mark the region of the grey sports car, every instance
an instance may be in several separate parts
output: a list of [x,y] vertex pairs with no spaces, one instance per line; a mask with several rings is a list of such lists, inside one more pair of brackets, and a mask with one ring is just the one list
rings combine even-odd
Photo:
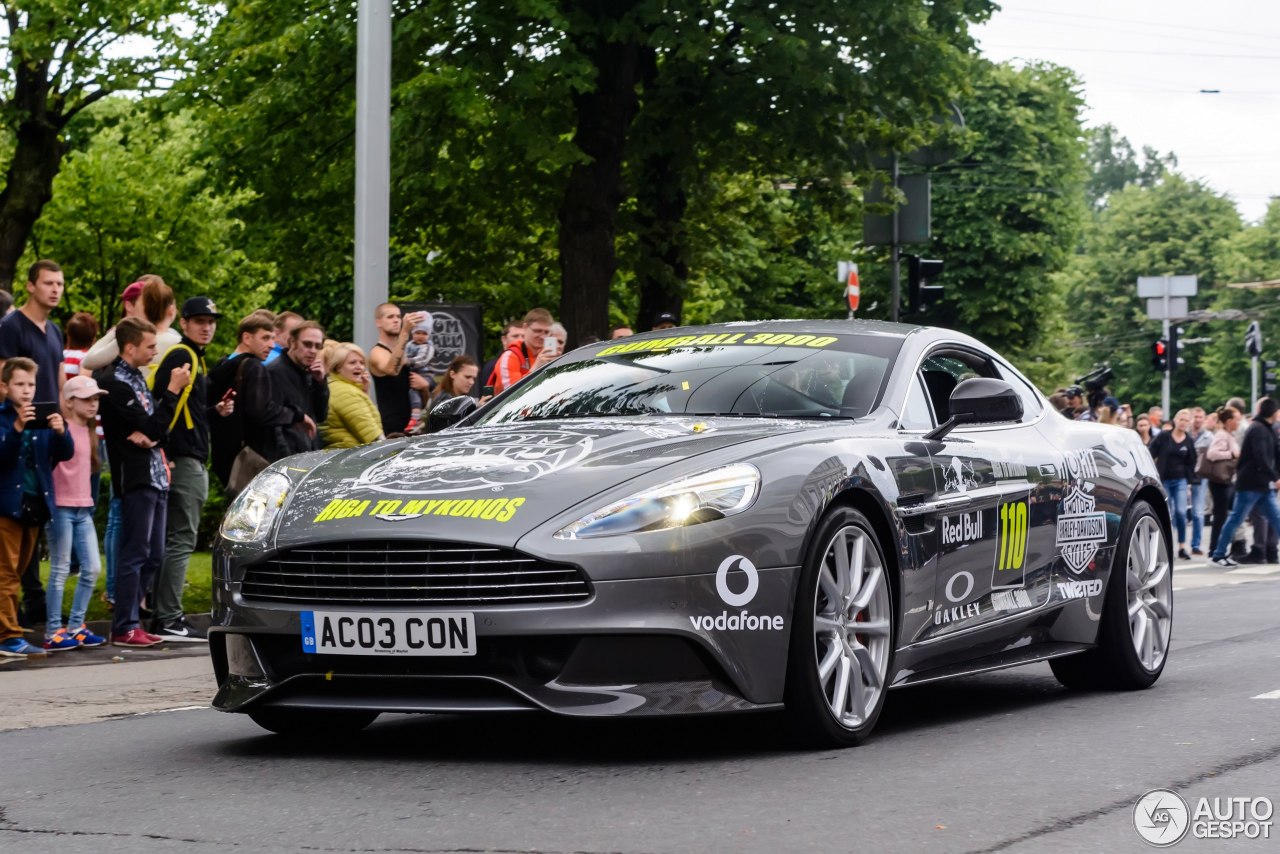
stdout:
[[459,422],[439,433],[287,458],[264,471],[227,511],[215,552],[212,654],[218,685],[214,705],[287,735],[361,728],[382,712],[545,712],[582,716],[648,716],[782,709],[801,738],[818,745],[855,745],[873,729],[889,689],[1043,660],[1066,686],[1132,689],[1152,685],[1165,665],[1173,616],[1169,510],[1150,455],[1132,431],[1063,419],[1009,362],[970,337],[940,329],[874,322],[772,321],[677,329],[592,345],[565,355],[468,415],[466,400],[445,404],[438,417]]

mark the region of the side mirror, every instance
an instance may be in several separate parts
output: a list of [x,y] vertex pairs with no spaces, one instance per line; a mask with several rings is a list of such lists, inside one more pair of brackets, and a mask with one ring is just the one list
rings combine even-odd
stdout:
[[459,395],[443,402],[432,408],[428,415],[427,424],[427,433],[433,433],[438,432],[459,423],[477,409],[478,405],[476,399],[468,395]]
[[1009,383],[999,379],[978,377],[965,380],[956,385],[949,398],[950,418],[925,436],[928,440],[940,440],[958,424],[1006,423],[1019,421],[1024,413],[1021,398]]

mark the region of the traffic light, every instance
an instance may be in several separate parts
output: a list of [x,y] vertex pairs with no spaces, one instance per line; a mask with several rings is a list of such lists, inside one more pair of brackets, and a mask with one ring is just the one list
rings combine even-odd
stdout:
[[928,304],[941,296],[943,285],[932,284],[932,280],[941,275],[944,265],[943,260],[931,259],[923,259],[918,256],[908,255],[908,275],[907,280],[909,313],[916,313],[924,310]]
[[1260,357],[1263,351],[1263,341],[1259,323],[1256,321],[1252,321],[1247,330],[1245,336],[1245,345],[1246,355],[1252,358]]
[[1167,371],[1169,366],[1169,343],[1164,339],[1157,339],[1152,345],[1152,367],[1157,371],[1162,373]]
[[1186,330],[1173,325],[1170,329],[1167,347],[1167,359],[1168,369],[1170,373],[1174,372],[1178,367],[1185,364],[1185,360],[1179,356],[1180,344],[1180,337]]
[[1271,396],[1275,394],[1277,390],[1277,362],[1272,360],[1263,361],[1264,368],[1263,381],[1263,391],[1264,395]]

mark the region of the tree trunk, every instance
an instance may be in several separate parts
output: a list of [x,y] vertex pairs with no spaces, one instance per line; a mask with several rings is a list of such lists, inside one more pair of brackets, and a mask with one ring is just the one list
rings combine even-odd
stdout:
[[682,155],[669,149],[647,157],[639,170],[637,198],[640,256],[636,277],[640,298],[636,332],[651,330],[659,314],[670,313],[681,319],[686,292],[689,271],[684,220],[688,205],[683,172],[677,164],[686,160]]
[[[562,282],[560,318],[573,345],[588,335],[607,336],[610,287],[617,265],[615,246],[617,212],[624,199],[622,168],[629,129],[638,109],[637,87],[642,56],[646,49],[634,42],[609,42],[591,32],[574,38],[583,54],[590,57],[597,72],[595,88],[573,97],[577,123],[575,143],[589,158],[572,168],[559,211],[559,247]],[[628,15],[636,3],[601,0],[591,5],[595,20],[616,20]]]
[[59,137],[62,125],[61,117],[48,112],[48,80],[44,69],[22,67],[18,72],[11,105],[25,115],[17,130],[13,157],[7,172],[4,190],[0,194],[0,287],[13,291],[18,265],[25,250],[33,226],[45,205],[52,198],[52,185],[68,147]]

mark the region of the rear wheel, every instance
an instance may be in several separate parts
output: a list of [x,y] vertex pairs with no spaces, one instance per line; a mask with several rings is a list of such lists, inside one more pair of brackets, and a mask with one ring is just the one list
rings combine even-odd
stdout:
[[248,716],[262,728],[285,737],[301,739],[354,733],[363,730],[377,718],[379,713],[358,710],[301,709],[264,707],[247,711]]
[[836,508],[823,519],[812,542],[800,578],[795,605],[789,657],[786,706],[795,733],[807,745],[826,748],[857,745],[869,735],[883,707],[895,633],[889,580],[883,553],[872,526],[863,514],[850,508]]
[[1051,661],[1051,668],[1060,682],[1069,688],[1104,688],[1118,690],[1146,689],[1158,679],[1166,662],[1171,634],[1173,601],[1171,549],[1168,532],[1147,502],[1141,500],[1134,505],[1125,524],[1105,596],[1097,647],[1091,651]]

